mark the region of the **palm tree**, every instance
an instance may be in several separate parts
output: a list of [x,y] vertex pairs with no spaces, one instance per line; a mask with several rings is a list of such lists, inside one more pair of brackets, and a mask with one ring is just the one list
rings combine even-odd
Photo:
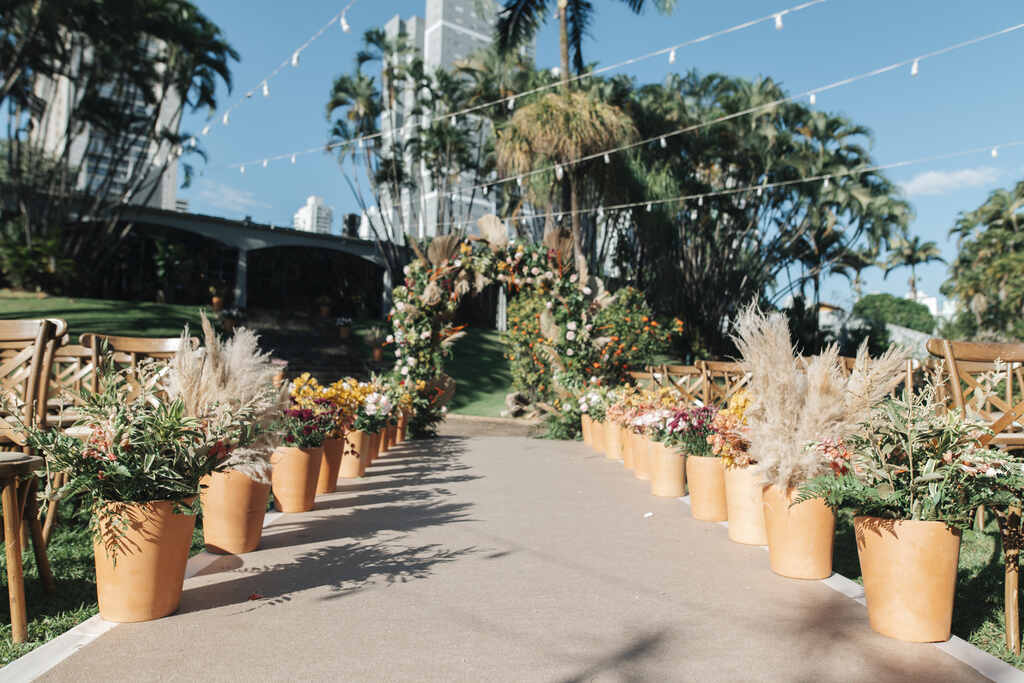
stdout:
[[[584,272],[586,262],[581,238],[578,190],[589,167],[603,167],[604,163],[599,159],[581,163],[570,162],[635,139],[637,132],[630,118],[618,108],[609,105],[586,93],[574,92],[567,96],[548,94],[517,111],[498,135],[496,149],[499,172],[520,175],[544,166],[567,164],[564,174],[571,190],[570,212],[574,254],[579,272]],[[557,173],[548,172],[532,176],[526,189],[527,199],[542,206],[552,204],[551,189],[555,186]]]
[[909,282],[911,298],[916,301],[917,297],[916,278],[916,266],[934,262],[946,262],[941,256],[941,250],[934,241],[927,241],[923,242],[919,236],[910,236],[905,234],[894,239],[890,244],[890,253],[886,261],[885,272],[886,278],[891,271],[901,267],[909,267],[911,271]]
[[863,285],[862,272],[867,269],[878,265],[879,249],[877,245],[870,245],[860,249],[846,249],[840,256],[837,261],[833,272],[847,278],[850,282],[854,291],[856,300],[860,300],[863,293]]

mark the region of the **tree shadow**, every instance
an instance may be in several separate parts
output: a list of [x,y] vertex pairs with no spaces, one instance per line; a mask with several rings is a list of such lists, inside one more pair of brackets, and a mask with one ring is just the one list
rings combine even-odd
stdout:
[[574,675],[561,679],[563,683],[580,683],[593,680],[598,676],[616,674],[617,680],[645,680],[645,677],[631,671],[642,659],[655,653],[665,639],[665,632],[661,631],[638,636],[619,650],[598,659]]

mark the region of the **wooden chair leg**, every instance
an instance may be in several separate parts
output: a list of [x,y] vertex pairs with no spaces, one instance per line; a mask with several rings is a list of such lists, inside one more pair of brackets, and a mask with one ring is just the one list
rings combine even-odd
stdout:
[[30,483],[26,518],[28,522],[34,554],[39,576],[47,593],[52,594],[56,592],[55,582],[48,558],[47,551],[47,545],[43,537],[42,526],[39,518],[38,503],[36,496],[37,479],[33,478]]
[[21,534],[20,505],[17,479],[3,481],[2,502],[4,521],[8,587],[12,634],[12,642],[21,643],[27,641],[27,614],[25,598],[22,559],[20,540]]
[[1021,542],[1021,518],[1019,509],[1012,508],[1003,514],[998,514],[1004,558],[1004,601],[1005,639],[1006,647],[1017,655],[1021,654],[1021,640],[1019,614],[1019,569]]
[[[47,507],[46,517],[42,531],[42,537],[44,546],[48,546],[53,530],[58,518],[58,502],[52,499]],[[54,476],[54,480],[52,484],[52,489],[56,490],[64,484],[64,474],[59,473]]]
[[977,506],[975,514],[975,530],[983,533],[985,524],[986,518],[985,506]]

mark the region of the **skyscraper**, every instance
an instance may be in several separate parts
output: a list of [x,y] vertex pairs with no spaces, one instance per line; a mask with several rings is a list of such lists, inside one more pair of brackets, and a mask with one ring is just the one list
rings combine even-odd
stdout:
[[333,218],[333,210],[325,204],[323,198],[316,196],[309,196],[304,205],[293,215],[293,228],[300,230],[324,234],[331,234]]

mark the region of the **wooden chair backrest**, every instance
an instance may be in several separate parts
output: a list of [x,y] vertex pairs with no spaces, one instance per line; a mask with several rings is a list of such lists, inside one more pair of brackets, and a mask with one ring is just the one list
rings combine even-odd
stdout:
[[646,389],[651,389],[655,387],[657,383],[654,377],[655,372],[647,371],[629,371],[629,375],[637,386]]
[[675,365],[668,364],[662,367],[664,375],[669,383],[678,391],[685,402],[697,405],[703,403],[703,388],[705,376],[704,370],[698,366]]
[[24,319],[20,320],[0,320],[0,391],[4,395],[6,405],[0,406],[0,443],[16,444],[24,449],[25,440],[19,429],[19,423],[30,426],[45,422],[47,391],[50,367],[59,339],[67,332],[67,323],[59,319]]
[[[129,382],[137,389],[139,385],[139,368],[142,363],[151,359],[165,360],[173,357],[181,345],[181,337],[156,338],[130,337],[88,333],[81,335],[80,345],[89,349],[93,359],[109,360],[116,368],[127,371]],[[198,348],[199,342],[198,337],[190,337],[189,343],[193,349]],[[159,386],[162,374],[156,378]]]
[[741,363],[730,361],[700,361],[698,365],[704,372],[702,399],[705,405],[726,405],[731,397],[749,383],[750,377],[742,368]]
[[99,375],[97,371],[99,364],[99,354],[97,349],[79,344],[70,344],[66,338],[63,345],[56,348],[50,375],[48,404],[51,409],[62,406],[78,404],[82,390],[96,392],[99,388]]
[[[989,423],[993,433],[982,438],[982,445],[988,445],[997,435],[1010,431],[1013,425],[1024,413],[1024,396],[1017,402],[1016,397],[1024,391],[1024,344],[1009,344],[961,342],[933,338],[928,341],[926,346],[929,353],[943,360],[945,365],[948,396],[955,408],[965,414],[969,405]],[[1003,364],[1000,374],[1003,385],[1002,397],[992,392],[983,395],[978,375],[995,372],[998,360]]]

